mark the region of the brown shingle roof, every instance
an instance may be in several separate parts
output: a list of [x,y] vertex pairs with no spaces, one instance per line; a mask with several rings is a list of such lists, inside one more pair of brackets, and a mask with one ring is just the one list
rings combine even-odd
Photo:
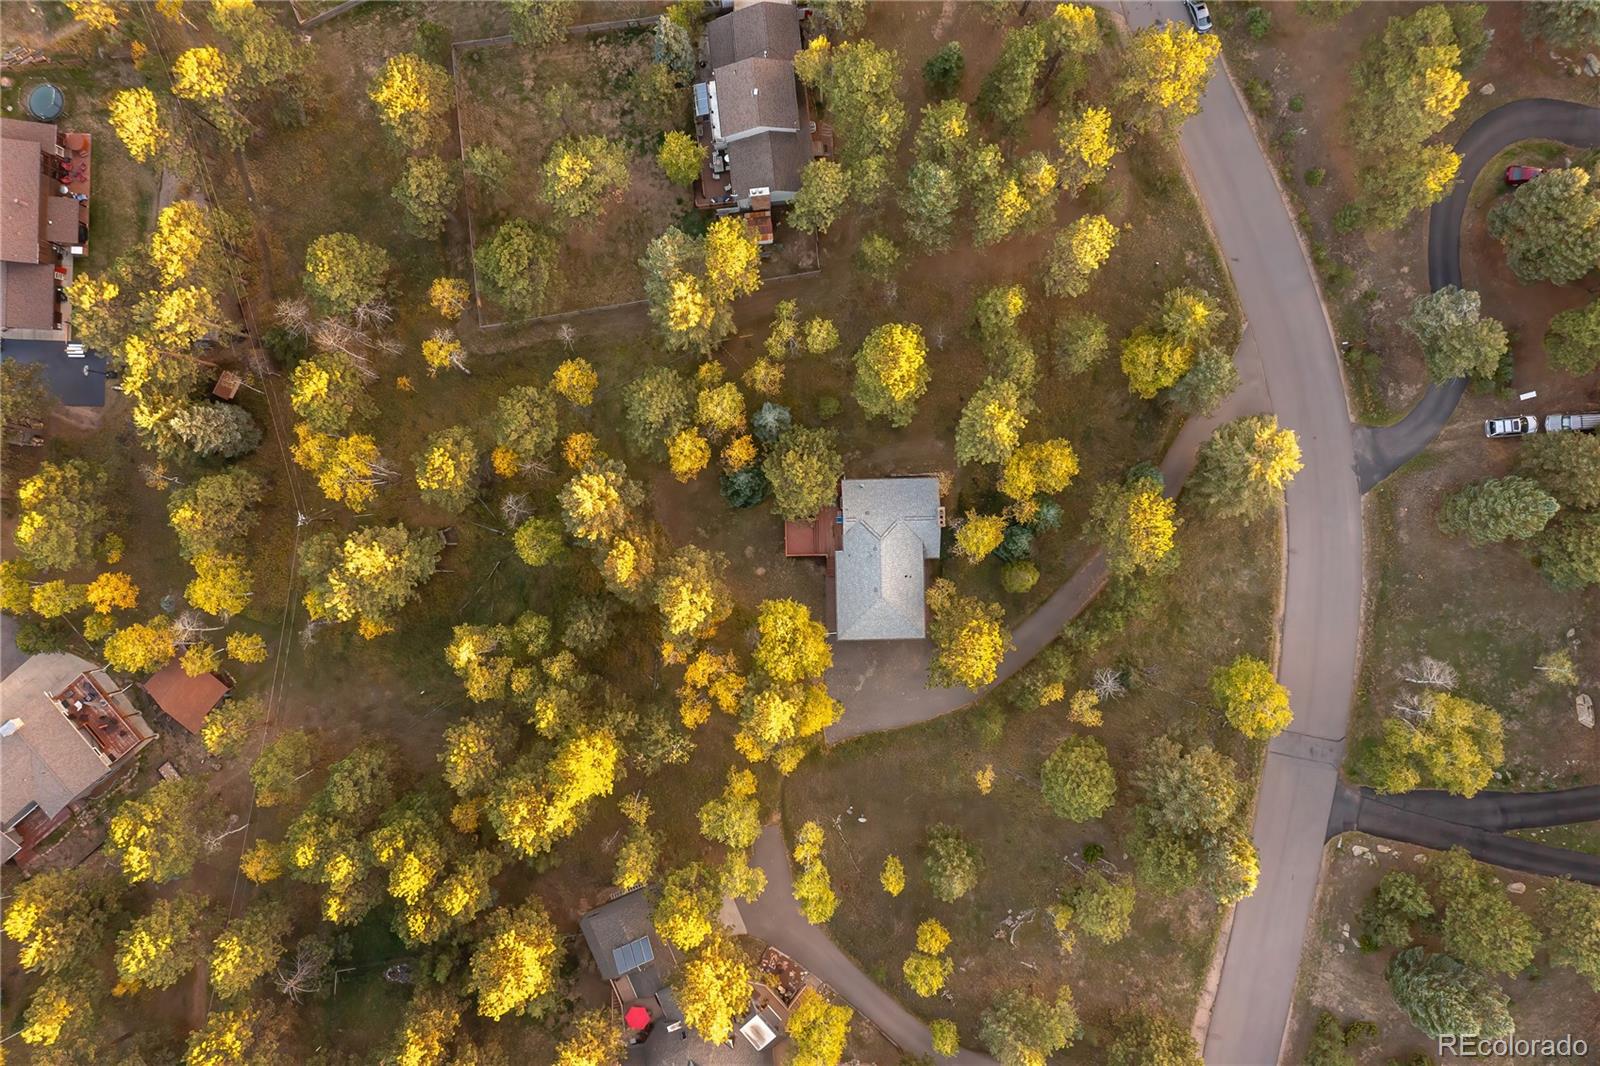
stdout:
[[166,714],[192,733],[198,734],[207,714],[229,693],[229,687],[216,673],[208,673],[195,677],[187,676],[178,659],[174,658],[167,666],[147,680],[142,686],[147,693]]
[[47,817],[54,817],[69,803],[91,789],[111,771],[89,737],[72,724],[48,695],[61,690],[79,675],[95,669],[92,663],[71,654],[44,654],[30,657],[0,683],[0,720],[20,719],[21,725],[9,736],[0,738],[0,777],[5,781],[0,793],[0,824],[10,825],[33,803],[43,810]]
[[41,237],[46,241],[61,245],[73,245],[78,244],[80,211],[78,202],[70,197],[60,196],[51,196],[46,199],[45,224]]
[[721,132],[725,140],[733,140],[744,131],[763,128],[799,130],[799,110],[793,64],[785,60],[751,58],[717,69],[715,75]]
[[56,327],[55,317],[56,303],[53,263],[0,263],[0,328],[50,330]]
[[54,124],[12,118],[0,117],[0,138],[30,141],[44,147],[54,146],[59,143],[58,127]]
[[727,150],[734,194],[741,199],[748,197],[751,189],[765,187],[775,193],[796,193],[800,190],[801,172],[807,158],[801,135],[794,133],[765,133],[730,143]]
[[42,175],[42,154],[40,145],[32,141],[7,138],[0,141],[0,259],[10,262],[37,263],[41,260],[40,239],[46,192]]
[[707,30],[710,65],[717,68],[754,57],[763,57],[790,60],[801,47],[798,8],[785,0],[771,0],[742,6],[710,23]]

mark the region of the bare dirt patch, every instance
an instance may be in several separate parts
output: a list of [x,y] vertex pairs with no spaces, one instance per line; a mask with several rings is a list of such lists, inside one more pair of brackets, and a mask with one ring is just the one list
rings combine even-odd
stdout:
[[[1378,881],[1387,872],[1401,870],[1413,873],[1427,882],[1427,863],[1440,853],[1350,832],[1329,843],[1325,851],[1317,908],[1310,927],[1301,964],[1299,987],[1287,1037],[1285,1061],[1298,1062],[1304,1054],[1319,1014],[1328,1010],[1346,1024],[1361,1018],[1378,1024],[1380,1040],[1355,1050],[1362,1064],[1401,1060],[1418,1051],[1437,1058],[1436,1043],[1415,1028],[1393,1001],[1383,972],[1393,951],[1364,954],[1355,941],[1355,916]],[[1585,1039],[1592,1050],[1600,1039],[1600,1016],[1594,1012],[1594,991],[1572,971],[1539,965],[1515,979],[1499,981],[1511,999],[1518,1038],[1558,1037],[1567,1034]],[[1508,897],[1530,911],[1537,905],[1538,890],[1550,880],[1497,869],[1502,882],[1523,884],[1525,891]],[[1426,936],[1421,941],[1431,950],[1438,950],[1438,942]],[[1487,1058],[1480,1061],[1510,1064],[1511,1058]],[[1366,854],[1354,855],[1356,847],[1366,848]]]

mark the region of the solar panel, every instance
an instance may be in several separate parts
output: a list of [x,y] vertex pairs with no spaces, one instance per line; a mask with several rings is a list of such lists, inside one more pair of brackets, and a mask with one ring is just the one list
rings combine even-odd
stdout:
[[643,937],[614,949],[613,953],[614,963],[619,974],[625,974],[637,969],[653,961],[653,949],[648,937]]

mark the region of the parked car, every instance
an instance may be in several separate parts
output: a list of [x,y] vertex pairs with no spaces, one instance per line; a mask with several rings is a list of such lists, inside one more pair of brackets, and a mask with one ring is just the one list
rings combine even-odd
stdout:
[[1600,429],[1600,412],[1595,413],[1569,414],[1557,414],[1545,416],[1544,432],[1581,431]]
[[1520,165],[1507,166],[1505,173],[1505,180],[1507,185],[1514,187],[1522,185],[1530,181],[1544,173],[1544,168]]
[[1191,22],[1197,32],[1202,34],[1209,33],[1212,29],[1212,20],[1207,6],[1204,0],[1184,0],[1184,5]]
[[1535,434],[1540,427],[1535,416],[1525,415],[1486,420],[1484,425],[1486,438],[1501,438]]

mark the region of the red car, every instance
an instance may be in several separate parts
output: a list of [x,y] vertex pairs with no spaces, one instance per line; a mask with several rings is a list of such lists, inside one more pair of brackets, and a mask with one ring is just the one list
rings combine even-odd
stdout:
[[1508,185],[1514,187],[1522,185],[1530,181],[1544,173],[1544,168],[1530,166],[1515,165],[1507,167],[1505,174],[1505,180]]

